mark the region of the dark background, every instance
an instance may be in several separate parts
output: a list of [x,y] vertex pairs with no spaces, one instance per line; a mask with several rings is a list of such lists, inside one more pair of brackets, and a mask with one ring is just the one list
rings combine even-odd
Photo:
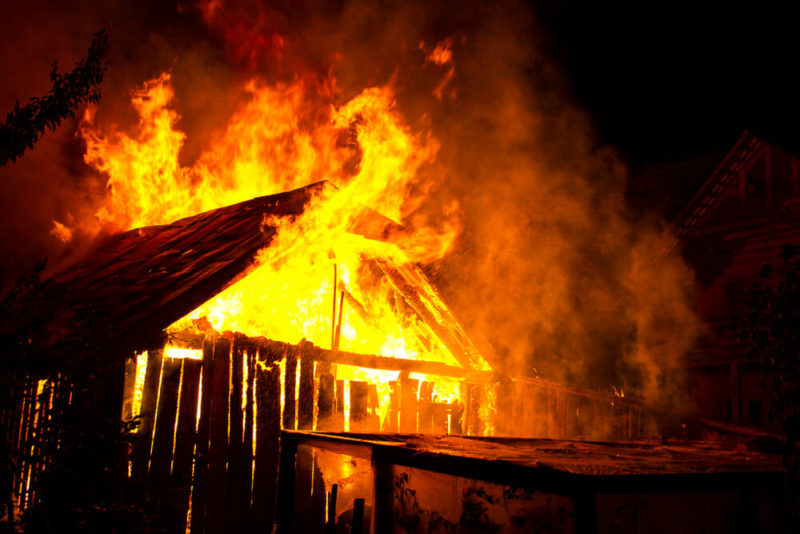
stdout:
[[[628,200],[636,212],[653,212],[668,219],[673,218],[746,128],[792,154],[800,152],[798,85],[794,78],[800,64],[796,13],[787,4],[711,5],[707,3],[643,2],[628,4],[559,0],[530,2],[536,21],[534,28],[543,53],[559,68],[566,83],[564,99],[577,102],[589,118],[597,146],[613,146],[629,168]],[[230,71],[213,66],[227,62],[217,37],[198,20],[199,14],[184,2],[108,2],[93,0],[69,6],[47,0],[5,2],[0,11],[6,27],[0,43],[0,118],[18,100],[22,103],[47,91],[50,62],[58,60],[65,71],[84,54],[92,33],[105,25],[109,28],[113,60],[102,89],[106,109],[114,102],[127,103],[126,91],[171,65],[180,90],[181,69],[190,70],[196,64],[213,67],[202,91],[220,93],[219,108],[226,107],[225,89]],[[11,267],[6,274],[12,276],[34,260],[42,258],[53,245],[49,232],[53,218],[62,218],[77,198],[102,196],[103,184],[91,182],[81,161],[82,150],[69,123],[59,134],[48,134],[24,160],[0,170],[1,264]],[[311,0],[297,3],[277,2],[289,14],[336,12],[344,2],[320,5]],[[216,126],[215,118],[224,114],[184,113],[183,126],[201,132]],[[205,139],[191,136],[184,152],[191,155]],[[454,4],[449,9],[464,9],[468,18],[469,5]],[[68,179],[51,179],[66,170]]]
[[660,161],[681,159],[709,151],[729,148],[746,127],[790,151],[798,148],[798,120],[800,116],[797,75],[800,57],[796,14],[789,8],[754,3],[744,7],[642,2],[636,7],[599,3],[556,2],[536,8],[544,25],[551,33],[551,56],[568,71],[577,100],[590,112],[603,141],[620,148],[634,168]]

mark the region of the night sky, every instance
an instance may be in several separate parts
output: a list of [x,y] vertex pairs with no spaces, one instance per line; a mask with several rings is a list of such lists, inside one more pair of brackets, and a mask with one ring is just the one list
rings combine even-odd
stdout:
[[549,54],[566,69],[578,102],[588,110],[603,141],[619,148],[636,171],[651,164],[695,157],[709,152],[729,149],[744,129],[749,129],[793,153],[800,147],[800,102],[796,72],[800,63],[800,47],[796,27],[797,16],[790,8],[749,4],[746,8],[729,5],[710,6],[705,3],[639,2],[634,7],[598,2],[547,2],[536,8],[544,25],[551,33]]

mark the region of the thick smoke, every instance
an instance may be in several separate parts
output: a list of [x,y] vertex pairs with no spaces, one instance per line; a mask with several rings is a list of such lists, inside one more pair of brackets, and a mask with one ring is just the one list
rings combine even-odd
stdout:
[[[3,57],[17,85],[3,88],[2,105],[46,91],[49,62],[57,58],[66,69],[84,53],[92,32],[107,24],[113,52],[97,120],[127,128],[135,120],[127,104],[128,90],[168,69],[172,71],[182,129],[188,136],[180,157],[188,163],[197,157],[242,98],[241,82],[256,75],[269,82],[336,78],[334,98],[342,104],[368,86],[393,84],[399,104],[412,128],[428,128],[442,145],[436,163],[426,170],[432,185],[425,203],[408,207],[404,224],[435,223],[443,207],[458,202],[464,230],[454,252],[428,269],[470,334],[497,356],[499,372],[535,374],[610,391],[613,385],[657,405],[681,405],[681,357],[692,344],[696,330],[690,295],[692,275],[672,250],[662,222],[633,219],[624,201],[626,170],[611,149],[597,146],[588,117],[571,102],[569,83],[542,52],[548,40],[526,3],[440,2],[263,3],[214,1],[188,6],[163,5],[156,14],[141,7],[115,8],[100,2],[70,11],[50,6],[17,7],[16,42],[13,48],[36,56],[26,63]],[[80,142],[74,139],[74,125],[66,124],[21,161],[0,170],[4,210],[16,221],[3,227],[2,247],[11,266],[57,250],[51,221],[90,217],[103,195],[103,179],[82,165]],[[31,32],[31,19],[36,11],[47,20],[45,32]],[[432,55],[438,47],[450,50],[450,57]]]
[[[691,297],[693,274],[682,264],[662,221],[634,219],[625,203],[626,169],[612,149],[596,145],[589,119],[570,99],[568,81],[542,52],[548,40],[528,7],[513,2],[458,4],[348,2],[336,13],[306,19],[305,43],[308,55],[337,52],[330,60],[343,100],[367,85],[391,82],[398,90],[398,101],[411,124],[430,128],[441,144],[437,165],[428,170],[438,181],[427,202],[408,214],[406,222],[418,216],[433,221],[442,207],[458,199],[465,228],[455,252],[431,268],[435,280],[470,332],[498,355],[501,372],[534,374],[609,391],[613,388],[642,396],[651,404],[674,408],[682,406],[682,357],[694,341],[696,329]],[[451,46],[451,62],[425,60],[439,43]]]

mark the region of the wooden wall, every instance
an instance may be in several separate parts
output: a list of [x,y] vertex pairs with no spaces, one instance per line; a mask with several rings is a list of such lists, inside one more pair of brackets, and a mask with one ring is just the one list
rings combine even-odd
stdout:
[[[568,438],[641,437],[643,428],[641,412],[634,403],[537,379],[517,379],[498,384],[491,373],[476,373],[440,364],[327,351],[306,343],[294,345],[240,335],[212,333],[183,344],[202,351],[202,359],[166,357],[163,350],[149,350],[141,392],[138,430],[130,452],[129,486],[131,494],[156,505],[162,518],[158,530],[171,533],[269,532],[274,522],[282,429],[342,432],[345,428],[345,391],[349,396],[348,429],[356,433],[390,432]],[[37,440],[49,439],[45,431],[49,416],[70,400],[65,384],[27,380],[16,394],[19,398],[15,411],[2,414],[6,437],[19,449],[30,449],[30,459],[15,468],[14,493],[20,510],[36,500],[35,480],[48,461],[38,453]],[[377,386],[364,381],[336,380],[333,366],[343,364],[397,371],[399,378],[390,384],[391,396],[383,422],[379,418]],[[434,383],[408,377],[412,372],[461,380],[461,402],[439,402],[433,394]],[[135,366],[126,366],[124,415],[131,416]],[[306,459],[312,471],[314,459]]]

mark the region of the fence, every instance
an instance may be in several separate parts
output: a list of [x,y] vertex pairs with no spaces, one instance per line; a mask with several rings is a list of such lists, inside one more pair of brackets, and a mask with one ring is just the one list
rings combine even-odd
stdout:
[[[641,437],[645,425],[640,407],[629,400],[568,387],[541,379],[519,378],[499,382],[491,372],[476,372],[435,362],[409,360],[325,350],[305,342],[295,345],[241,335],[210,333],[206,335],[173,335],[170,346],[201,351],[202,358],[172,358],[162,349],[149,351],[141,391],[138,433],[130,454],[129,486],[134,494],[160,504],[164,514],[163,531],[176,533],[269,532],[274,522],[281,430],[304,430],[499,435],[557,438]],[[12,501],[19,512],[37,501],[36,478],[48,462],[42,442],[57,440],[47,426],[72,397],[67,382],[27,380],[15,396],[14,409],[1,413],[7,441],[14,451],[24,451],[14,469]],[[382,385],[390,393],[379,398],[377,384],[364,380],[338,380],[336,366],[395,372],[396,379]],[[459,381],[459,399],[442,400],[434,394],[436,381],[441,377]],[[128,417],[133,411],[135,365],[127,365],[123,409]]]

